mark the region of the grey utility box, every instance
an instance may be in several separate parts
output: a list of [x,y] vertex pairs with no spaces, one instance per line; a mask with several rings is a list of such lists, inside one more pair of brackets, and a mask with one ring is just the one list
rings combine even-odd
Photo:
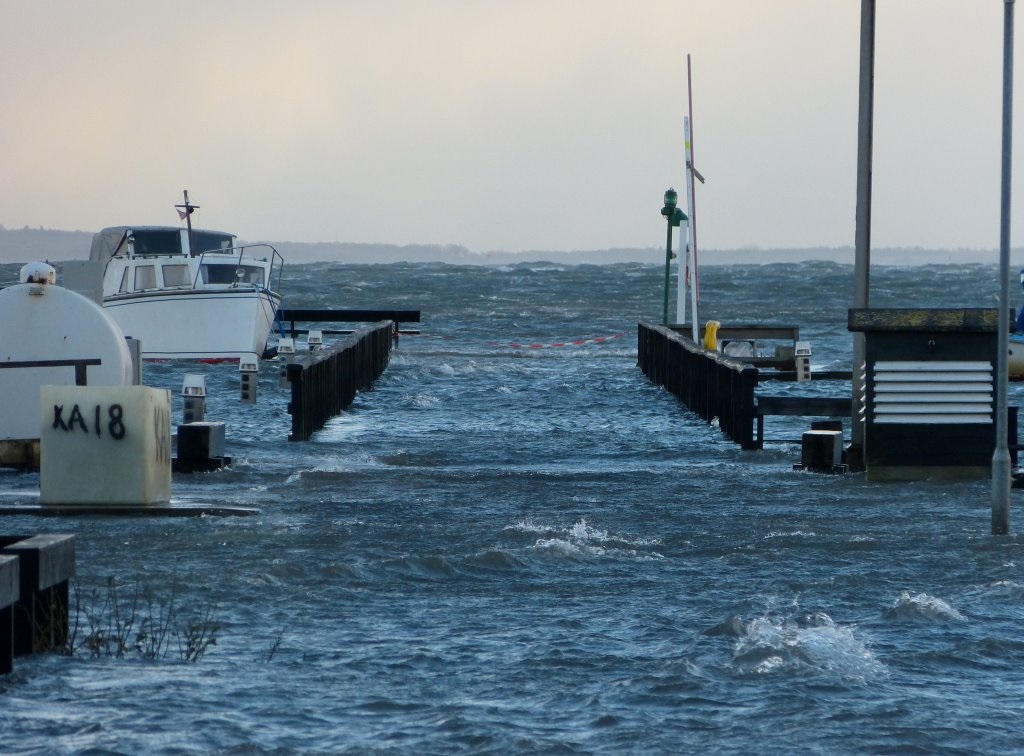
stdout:
[[[863,403],[864,437],[864,461],[868,480],[966,479],[990,476],[995,442],[995,415],[998,312],[994,309],[849,309],[848,330],[865,334],[865,367]],[[1016,435],[1015,423],[1011,423],[1012,436]]]

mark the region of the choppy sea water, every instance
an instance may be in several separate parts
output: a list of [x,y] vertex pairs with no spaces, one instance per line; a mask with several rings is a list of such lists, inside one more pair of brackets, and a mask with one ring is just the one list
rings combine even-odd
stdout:
[[[636,322],[661,319],[663,271],[658,265],[558,266],[541,263],[498,268],[433,264],[292,266],[283,286],[289,306],[421,308],[420,335],[405,336],[376,386],[307,443],[288,443],[289,419],[274,370],[264,368],[257,406],[240,404],[234,367],[147,364],[146,382],[179,391],[185,372],[205,371],[210,387],[207,417],[226,421],[230,470],[174,478],[175,501],[256,507],[255,517],[3,517],[0,533],[75,533],[78,638],[109,620],[112,600],[125,618],[134,599],[138,620],[170,615],[167,651],[154,658],[137,650],[23,657],[0,683],[0,751],[13,753],[524,752],[1007,753],[1024,747],[1024,541],[1018,535],[990,536],[990,483],[868,484],[861,475],[823,476],[792,471],[800,448],[782,440],[759,452],[742,451],[645,379],[636,366]],[[848,367],[851,338],[844,325],[853,287],[851,266],[808,263],[703,268],[702,320],[799,325],[818,369]],[[871,282],[874,306],[993,306],[998,284],[994,265],[875,269]],[[3,502],[32,502],[38,477],[0,471]],[[197,662],[183,661],[179,646],[199,627],[211,629],[216,641]],[[803,421],[768,421],[768,438],[797,438]],[[770,389],[844,395],[845,384]]]

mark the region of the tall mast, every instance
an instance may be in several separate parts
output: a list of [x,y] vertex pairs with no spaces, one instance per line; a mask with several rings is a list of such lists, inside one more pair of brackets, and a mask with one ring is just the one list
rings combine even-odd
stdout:
[[694,335],[693,339],[696,343],[697,313],[697,304],[699,300],[699,286],[698,269],[695,200],[695,187],[694,180],[695,176],[704,184],[704,179],[695,168],[695,162],[693,146],[693,136],[694,128],[692,99],[692,80],[691,57],[688,52],[687,57],[687,75],[689,128],[688,143],[689,147],[688,164],[688,194],[690,223],[689,228],[693,259],[692,280],[692,289],[691,294],[693,305]]
[[688,219],[687,236],[684,240],[681,233],[680,247],[686,244],[680,257],[679,295],[677,299],[677,322],[684,323],[688,292],[691,308],[691,331],[694,342],[698,342],[699,326],[698,312],[699,290],[697,259],[695,200],[695,179],[704,184],[704,177],[694,168],[693,146],[692,85],[691,55],[687,54],[688,115],[684,120],[685,154],[685,179]]
[[199,207],[190,203],[187,189],[183,190],[184,200],[184,204],[175,206],[178,211],[179,218],[186,220],[189,245],[189,255],[192,256],[193,238],[193,234],[191,220],[191,215],[194,210],[199,209]]

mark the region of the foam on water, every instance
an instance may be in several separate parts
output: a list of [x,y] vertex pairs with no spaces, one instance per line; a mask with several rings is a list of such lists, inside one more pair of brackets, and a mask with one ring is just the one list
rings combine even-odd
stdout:
[[904,590],[891,607],[886,610],[885,615],[888,619],[903,621],[935,621],[947,623],[952,622],[966,622],[967,618],[960,612],[943,599],[923,593],[913,593]]
[[798,618],[768,617],[755,618],[743,626],[734,646],[732,663],[737,670],[754,674],[775,674],[811,671],[835,677],[845,682],[864,684],[874,681],[885,675],[886,669],[858,635],[854,627],[837,625],[828,614],[820,613]]
[[[239,403],[237,369],[209,366],[208,417],[226,422],[231,469],[174,479],[175,500],[237,503],[260,511],[247,518],[8,517],[7,533],[74,532],[82,620],[100,615],[112,579],[128,615],[133,594],[168,599],[173,586],[183,622],[214,606],[218,641],[200,662],[47,655],[16,659],[15,674],[0,680],[0,739],[27,752],[220,752],[1003,753],[1019,751],[1024,689],[1024,539],[989,536],[989,482],[877,484],[858,476],[795,474],[800,445],[770,440],[799,437],[807,418],[771,418],[765,451],[742,451],[637,371],[636,320],[660,321],[664,270],[657,265],[472,267],[429,264],[367,266],[319,265],[292,267],[299,306],[421,308],[423,336],[403,336],[384,376],[309,442],[289,443],[287,401],[273,369],[261,374],[258,404]],[[850,266],[811,263],[702,269],[701,320],[796,324],[812,342],[815,364],[848,365]],[[994,275],[987,267],[931,266],[907,271],[872,270],[872,303],[877,307],[990,306]],[[38,476],[0,470],[4,501],[38,496]],[[843,383],[772,385],[771,392],[828,397],[849,392]],[[185,366],[147,365],[147,381],[178,394]],[[549,345],[621,332],[622,338],[570,347],[508,348],[509,343]],[[1021,404],[1023,387],[1015,385],[1010,403]]]

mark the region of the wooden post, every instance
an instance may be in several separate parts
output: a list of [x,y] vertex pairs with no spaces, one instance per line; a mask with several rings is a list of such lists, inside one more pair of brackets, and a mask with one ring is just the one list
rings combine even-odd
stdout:
[[26,538],[0,538],[0,556],[14,556],[18,558],[19,598],[13,615],[13,655],[23,655],[60,647],[66,643],[68,628],[68,580],[74,575],[75,553],[73,535],[44,534]]
[[350,406],[358,391],[370,388],[373,382],[387,367],[392,346],[393,322],[385,321],[353,333],[342,342],[330,349],[320,351],[314,356],[302,356],[286,366],[286,376],[291,388],[291,399],[287,410],[292,416],[292,430],[288,440],[305,441],[328,420]]
[[14,607],[20,597],[19,559],[15,555],[0,555],[0,674],[6,674],[11,672],[13,668],[14,644]]

